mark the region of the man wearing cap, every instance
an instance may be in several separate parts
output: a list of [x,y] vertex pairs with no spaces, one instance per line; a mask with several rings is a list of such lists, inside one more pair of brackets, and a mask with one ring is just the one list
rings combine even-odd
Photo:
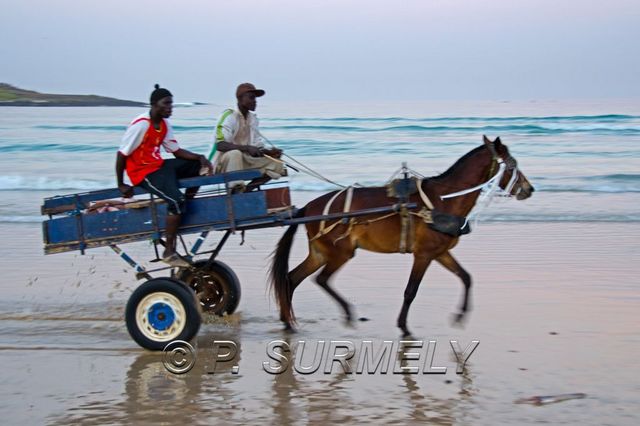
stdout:
[[[220,173],[248,169],[259,169],[263,176],[250,182],[245,190],[251,190],[272,179],[276,179],[285,174],[283,162],[279,161],[282,151],[276,148],[266,149],[264,143],[265,141],[258,129],[258,118],[254,112],[257,105],[256,98],[265,95],[265,90],[257,89],[252,83],[242,83],[236,89],[237,109],[228,109],[224,111],[218,121],[216,128],[215,142],[210,155],[210,160],[216,153],[216,172]],[[236,191],[241,190],[243,185],[242,181],[234,181],[229,184]]]
[[[150,98],[150,111],[135,118],[129,125],[122,140],[122,144],[117,154],[116,165],[116,173],[118,188],[125,198],[133,196],[133,187],[124,183],[123,176],[125,169],[133,186],[140,186],[167,202],[166,233],[166,243],[162,261],[176,267],[189,267],[189,263],[176,253],[176,238],[182,215],[185,210],[185,197],[178,187],[178,179],[197,176],[201,171],[212,174],[212,166],[205,156],[196,154],[181,148],[174,137],[171,125],[168,119],[172,113],[173,98],[170,92],[156,84]],[[164,160],[160,153],[160,146],[173,155],[174,159]],[[189,198],[194,196],[198,188],[188,188],[186,196]]]

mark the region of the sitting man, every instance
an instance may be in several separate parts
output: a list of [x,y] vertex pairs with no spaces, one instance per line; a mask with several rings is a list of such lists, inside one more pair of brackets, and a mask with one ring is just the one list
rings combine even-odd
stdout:
[[[123,172],[126,168],[127,174],[132,184],[144,188],[167,202],[166,233],[166,243],[162,260],[174,267],[189,267],[189,263],[176,253],[176,238],[182,215],[185,210],[185,197],[178,187],[178,179],[197,176],[203,172],[212,175],[212,165],[205,157],[180,148],[174,137],[171,125],[168,120],[172,113],[173,95],[167,90],[156,85],[150,97],[150,112],[139,116],[130,123],[123,137],[121,146],[117,154],[116,165],[116,173],[118,188],[125,198],[133,196],[133,187],[124,183]],[[160,153],[161,145],[176,158],[164,161]],[[186,195],[190,198],[194,196],[199,188],[189,188]]]
[[[266,91],[258,89],[251,83],[242,83],[236,89],[237,110],[229,109],[225,110],[217,123],[215,143],[209,156],[210,160],[218,152],[216,172],[220,173],[248,169],[259,169],[263,176],[250,182],[245,190],[249,191],[257,188],[271,179],[277,179],[286,173],[283,162],[279,161],[282,151],[276,148],[266,149],[264,145],[264,140],[258,129],[258,119],[254,112],[257,105],[256,98],[264,95]],[[244,189],[242,181],[229,182],[235,193]]]

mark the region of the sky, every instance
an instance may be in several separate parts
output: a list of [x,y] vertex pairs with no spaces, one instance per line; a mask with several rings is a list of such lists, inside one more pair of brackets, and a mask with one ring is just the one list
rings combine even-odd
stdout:
[[0,27],[0,81],[47,93],[96,94],[145,101],[156,82],[172,91],[177,102],[199,101],[210,102],[232,100],[236,85],[247,80],[266,90],[271,100],[286,101],[495,100],[640,98],[640,0],[327,0],[181,0],[177,1],[121,0],[0,0],[3,21]]

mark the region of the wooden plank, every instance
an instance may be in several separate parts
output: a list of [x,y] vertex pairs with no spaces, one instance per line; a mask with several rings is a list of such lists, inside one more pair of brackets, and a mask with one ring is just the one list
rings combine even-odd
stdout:
[[[43,223],[43,232],[46,254],[80,249],[82,239],[88,249],[113,244],[119,244],[151,238],[155,232],[153,227],[151,207],[136,208],[101,213],[85,214],[54,218]],[[227,196],[213,196],[187,200],[186,211],[180,229],[180,233],[191,233],[206,230],[222,230],[229,229],[231,225],[225,208]],[[263,191],[233,194],[231,200],[234,207],[235,219],[243,225],[252,226],[273,223],[277,219],[268,215],[265,195]],[[165,220],[167,204],[163,202],[156,204],[159,230],[163,232],[166,226]],[[79,228],[84,230],[84,239],[79,233]],[[78,226],[77,220],[82,220],[82,227]]]
[[[113,244],[122,244],[149,240],[152,236],[148,233],[142,234],[133,234],[125,236],[118,236],[90,241],[86,241],[85,249],[95,248],[107,246]],[[236,228],[238,230],[263,228],[277,226],[281,226],[282,222],[275,214],[270,216],[246,219],[238,221]],[[230,229],[228,221],[216,223],[209,223],[205,225],[187,226],[181,227],[180,233],[184,235],[191,234],[200,233],[204,231],[225,231]],[[70,241],[65,243],[53,244],[45,244],[44,250],[45,254],[52,254],[80,250],[80,241]]]
[[[45,199],[41,209],[41,214],[58,214],[75,210],[79,202],[80,208],[84,209],[88,207],[91,201],[95,201],[116,198],[120,198],[123,194],[116,188],[101,190],[75,194],[59,195]],[[238,180],[249,180],[262,176],[258,170],[244,170],[242,171],[233,172],[208,176],[203,176],[179,180],[179,187],[184,188],[220,184],[231,181]],[[134,195],[140,195],[147,194],[147,191],[139,187],[134,187]]]

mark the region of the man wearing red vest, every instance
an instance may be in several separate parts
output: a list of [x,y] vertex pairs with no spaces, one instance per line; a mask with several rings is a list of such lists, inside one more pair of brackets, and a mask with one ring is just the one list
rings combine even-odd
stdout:
[[[122,140],[122,144],[117,154],[116,165],[116,173],[118,188],[125,198],[133,196],[133,187],[124,183],[123,177],[125,168],[132,185],[144,188],[167,202],[166,233],[166,244],[163,256],[163,261],[175,267],[189,267],[189,263],[176,253],[176,238],[182,215],[185,209],[185,195],[178,189],[178,179],[198,176],[202,170],[209,174],[213,172],[211,163],[205,157],[180,148],[174,137],[172,129],[168,119],[172,113],[173,98],[170,92],[156,84],[150,98],[150,112],[139,116],[130,123]],[[175,159],[164,160],[160,153],[160,146],[174,155]],[[191,198],[199,188],[188,188],[186,196]]]

